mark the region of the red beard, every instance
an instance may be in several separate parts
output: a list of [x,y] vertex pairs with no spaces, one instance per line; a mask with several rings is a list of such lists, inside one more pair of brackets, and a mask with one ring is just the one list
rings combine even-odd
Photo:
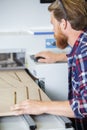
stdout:
[[57,35],[54,34],[54,38],[56,39],[56,43],[57,47],[61,48],[62,49],[66,48],[68,45],[67,41],[67,37],[60,32],[61,33],[57,33],[59,34]]

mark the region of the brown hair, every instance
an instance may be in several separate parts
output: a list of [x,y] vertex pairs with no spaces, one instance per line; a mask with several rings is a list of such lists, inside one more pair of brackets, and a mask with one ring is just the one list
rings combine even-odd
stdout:
[[59,21],[61,21],[61,19],[64,19],[69,21],[73,29],[78,30],[82,30],[87,29],[87,2],[86,2],[83,0],[57,0],[54,2],[50,4],[52,5],[49,5],[48,9],[49,11],[53,11],[55,18]]

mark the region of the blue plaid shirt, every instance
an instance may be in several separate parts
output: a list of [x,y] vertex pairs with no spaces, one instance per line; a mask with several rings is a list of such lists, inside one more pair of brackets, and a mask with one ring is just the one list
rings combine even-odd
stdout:
[[83,118],[87,117],[87,30],[81,34],[80,35],[76,42],[75,42],[74,46],[71,51],[70,54],[67,55],[68,59],[68,67],[69,73],[68,77],[69,81],[69,91],[68,98],[71,106],[76,118]]

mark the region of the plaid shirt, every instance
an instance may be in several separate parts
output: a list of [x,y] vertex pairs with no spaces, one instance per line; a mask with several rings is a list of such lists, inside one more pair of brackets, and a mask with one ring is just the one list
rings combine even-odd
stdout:
[[67,55],[68,59],[68,67],[69,73],[68,77],[69,81],[69,91],[68,98],[71,106],[76,118],[83,118],[87,117],[87,30],[81,34],[80,35],[76,42],[75,42],[74,46],[71,51],[70,54]]

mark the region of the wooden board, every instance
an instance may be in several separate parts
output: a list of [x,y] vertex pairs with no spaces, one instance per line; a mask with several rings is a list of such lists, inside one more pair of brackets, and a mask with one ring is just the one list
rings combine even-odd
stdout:
[[13,112],[10,111],[10,106],[15,105],[13,104],[19,103],[24,100],[28,99],[32,99],[39,100],[44,101],[42,100],[50,101],[50,99],[48,97],[39,87],[32,79],[25,70],[13,70],[7,71],[9,70],[5,71],[7,70],[3,71],[0,71],[0,116],[8,116],[13,115]]

